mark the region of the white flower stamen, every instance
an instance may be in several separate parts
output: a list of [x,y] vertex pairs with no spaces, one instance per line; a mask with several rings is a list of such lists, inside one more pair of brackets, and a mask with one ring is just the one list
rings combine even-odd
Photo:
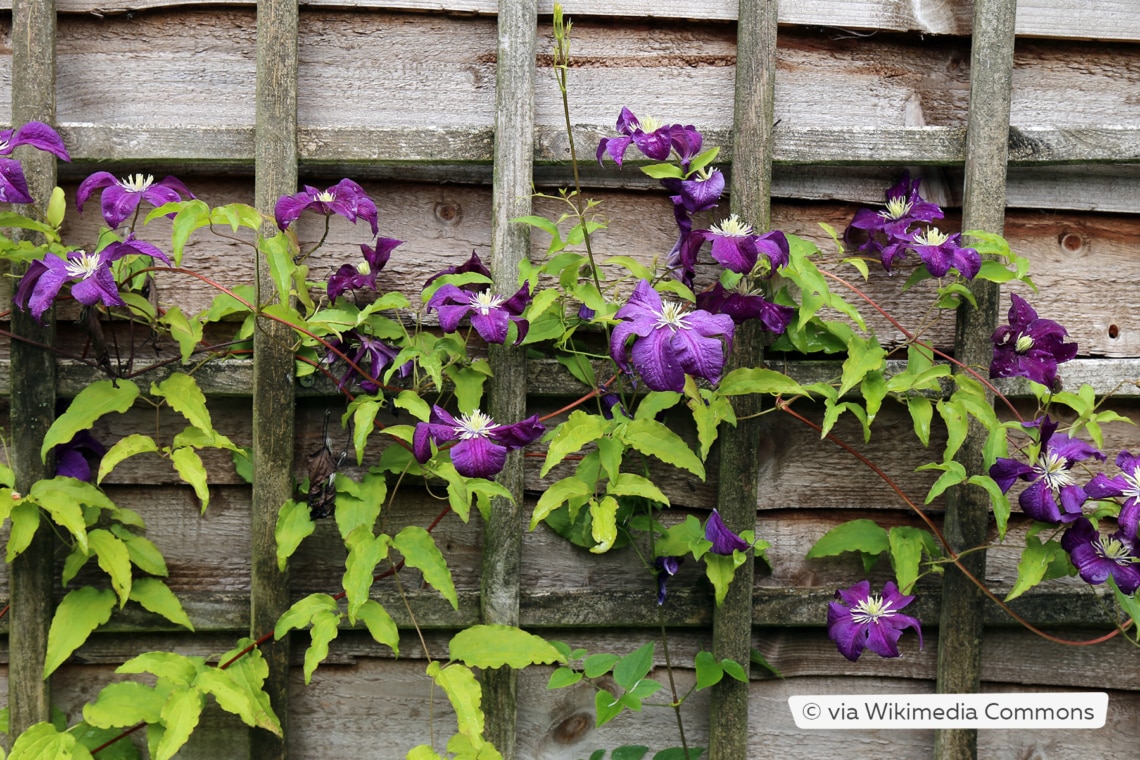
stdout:
[[1019,336],[1015,344],[1015,352],[1021,354],[1028,352],[1034,345],[1034,341],[1031,335],[1025,334]]
[[883,618],[888,618],[895,615],[896,611],[891,609],[891,603],[883,601],[880,595],[869,595],[866,599],[859,602],[856,606],[851,608],[852,620],[858,624],[876,624]]
[[937,247],[942,245],[951,237],[934,226],[925,231],[915,233],[914,240],[915,244],[921,246],[930,246]]
[[76,278],[84,280],[93,275],[99,269],[100,263],[100,256],[96,253],[89,254],[85,251],[80,250],[69,256],[66,271],[69,277]]
[[332,202],[336,200],[335,192],[328,190],[317,192],[316,200],[321,202],[328,203]]
[[753,228],[750,224],[742,222],[736,214],[733,214],[718,225],[716,224],[710,226],[710,231],[718,235],[729,237],[744,237],[752,234]]
[[1136,557],[1133,557],[1129,548],[1125,543],[1115,538],[1103,538],[1093,541],[1093,547],[1097,554],[1103,558],[1110,560],[1121,566],[1126,566],[1138,561]]
[[651,116],[638,118],[639,128],[644,132],[653,132],[660,128],[662,124],[659,120]]
[[1047,452],[1043,456],[1033,468],[1033,469],[1055,495],[1064,487],[1074,485],[1075,479],[1068,466],[1068,459],[1054,452]]
[[119,180],[118,184],[124,190],[129,192],[140,193],[149,188],[154,182],[153,175],[145,175],[139,174],[130,175]]
[[1126,473],[1122,476],[1128,485],[1122,492],[1123,496],[1129,499],[1140,499],[1140,467],[1134,469],[1131,473]]
[[483,413],[478,409],[467,415],[463,415],[453,429],[461,440],[469,440],[477,438],[486,438],[490,431],[498,426],[491,417]]
[[680,303],[669,301],[663,301],[662,310],[656,321],[657,327],[667,327],[675,332],[679,329],[689,330],[691,326],[687,324],[684,306]]
[[478,310],[480,314],[485,315],[489,314],[490,310],[499,308],[505,299],[503,296],[497,295],[489,291],[481,291],[470,296],[469,305],[474,309]]

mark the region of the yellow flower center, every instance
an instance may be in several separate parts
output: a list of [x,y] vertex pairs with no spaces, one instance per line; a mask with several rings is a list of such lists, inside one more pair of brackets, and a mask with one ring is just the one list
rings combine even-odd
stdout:
[[76,256],[70,256],[66,267],[66,271],[69,277],[76,278],[83,280],[91,276],[98,270],[100,263],[100,258],[98,254],[90,254],[81,250],[75,252]]
[[689,325],[686,323],[684,307],[681,303],[664,300],[661,313],[657,320],[657,327],[668,327],[675,332],[678,329],[689,329]]
[[334,192],[329,190],[325,190],[318,193],[316,197],[317,201],[328,203],[336,200],[336,196]]
[[371,273],[370,264],[365,260],[361,260],[356,266],[356,271],[361,275],[366,276]]
[[901,196],[888,199],[885,210],[879,212],[880,217],[890,220],[897,220],[909,213],[913,206],[913,203]]
[[1101,557],[1112,561],[1121,566],[1126,566],[1137,561],[1137,558],[1132,556],[1128,546],[1121,541],[1115,538],[1103,538],[1099,541],[1094,541],[1094,548]]
[[731,237],[743,237],[752,234],[753,229],[751,225],[742,222],[736,214],[732,214],[719,225],[711,225],[710,231],[719,235]]
[[856,606],[851,608],[851,613],[853,621],[859,624],[867,624],[878,623],[880,619],[893,616],[896,612],[891,609],[891,603],[883,601],[880,595],[870,595],[867,599],[860,601]]
[[129,192],[140,193],[149,188],[154,182],[153,175],[145,175],[139,174],[130,175],[119,180],[119,184],[121,188]]
[[640,127],[644,132],[653,132],[660,128],[662,124],[659,120],[651,116],[638,119]]
[[1015,345],[1015,351],[1018,353],[1024,354],[1034,347],[1034,339],[1030,335],[1026,334],[1018,338]]

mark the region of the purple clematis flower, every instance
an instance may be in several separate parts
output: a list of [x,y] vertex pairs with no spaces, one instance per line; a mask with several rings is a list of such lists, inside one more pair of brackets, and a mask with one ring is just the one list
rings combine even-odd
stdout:
[[1031,483],[1019,496],[1020,509],[1033,519],[1053,524],[1073,522],[1082,516],[1081,508],[1088,497],[1085,488],[1076,484],[1072,467],[1078,462],[1093,458],[1104,461],[1105,455],[1089,443],[1055,432],[1058,425],[1047,416],[1032,424],[1039,424],[1041,452],[1033,466],[1014,459],[999,457],[991,467],[989,473],[1005,494],[1018,479]]
[[705,538],[713,544],[709,550],[712,554],[731,556],[736,550],[745,551],[751,547],[745,540],[729,529],[720,516],[718,511],[715,507],[706,521],[705,530]]
[[728,290],[718,281],[712,289],[697,294],[696,306],[714,314],[727,314],[737,326],[750,319],[759,319],[767,330],[778,335],[784,333],[794,314],[793,308],[768,301],[760,291],[751,289],[746,278],[742,278],[735,290]]
[[71,294],[80,304],[91,305],[100,302],[107,306],[123,306],[124,302],[119,294],[110,265],[114,261],[128,255],[147,255],[160,260],[167,264],[171,263],[166,254],[151,244],[128,237],[123,241],[113,242],[97,253],[88,253],[82,250],[70,252],[65,259],[56,254],[49,253],[41,260],[33,261],[19,283],[14,301],[21,310],[30,310],[37,322],[52,304],[65,284],[72,281]]
[[183,196],[191,199],[195,197],[179,179],[169,176],[156,183],[152,175],[135,174],[119,179],[108,172],[102,170],[87,177],[78,188],[76,198],[77,207],[82,213],[83,206],[96,189],[103,189],[100,199],[103,219],[111,229],[117,229],[122,222],[136,212],[140,202],[144,200],[156,207],[169,203],[183,200]]
[[71,477],[88,482],[94,482],[93,470],[97,468],[107,449],[87,430],[81,430],[69,442],[55,446],[53,450],[56,462],[56,475]]
[[673,147],[673,129],[678,125],[664,125],[651,118],[638,119],[628,108],[623,107],[615,127],[622,136],[602,138],[595,153],[600,165],[608,154],[620,168],[626,151],[631,144],[635,145],[646,157],[661,162],[668,158]]
[[1064,327],[1052,320],[1038,318],[1036,311],[1025,301],[1016,294],[1011,294],[1012,305],[1008,313],[1009,324],[1001,326],[996,330],[991,339],[994,345],[994,353],[990,368],[990,378],[1011,377],[1025,377],[1053,389],[1056,385],[1057,365],[1075,358],[1078,350],[1077,343],[1064,343],[1067,332]]
[[[693,231],[686,242],[686,250],[682,251],[682,264],[692,269],[695,265],[698,251],[705,241],[711,241],[711,255],[720,264],[731,271],[743,274],[769,275],[788,263],[790,252],[788,240],[783,232],[776,230],[754,235],[752,226],[742,221],[733,213],[729,218],[707,230]],[[760,263],[760,271],[756,271]]]
[[715,208],[725,189],[725,178],[719,169],[705,167],[694,173],[687,179],[667,178],[661,180],[662,185],[672,193],[670,199],[674,205],[688,214],[709,210]]
[[[425,289],[433,282],[437,279],[446,275],[474,273],[484,276],[490,279],[492,275],[474,250],[471,255],[463,264],[447,268],[431,276],[424,284]],[[486,286],[478,283],[468,283],[461,287],[466,290],[479,290]]]
[[375,204],[362,187],[352,180],[346,178],[323,191],[308,185],[303,191],[294,195],[279,198],[275,207],[275,218],[279,228],[284,231],[307,210],[312,210],[327,217],[332,214],[342,216],[355,224],[358,219],[364,219],[369,222],[373,235],[378,234],[378,211]]
[[[342,390],[350,386],[354,379],[359,380],[360,387],[367,393],[375,393],[380,390],[378,379],[386,366],[396,359],[399,352],[379,339],[362,333],[356,330],[347,331],[339,340],[329,342],[331,347],[322,362],[329,368],[342,358],[337,351],[344,355],[364,373],[358,372],[350,364],[341,377],[337,387]],[[398,371],[399,377],[406,378],[412,373],[412,362],[407,362]]]
[[911,239],[911,247],[919,256],[932,276],[938,278],[945,276],[951,268],[957,269],[967,280],[971,280],[977,275],[981,265],[981,257],[976,250],[960,246],[961,233],[947,234],[935,227],[928,228],[914,233]]
[[1140,530],[1140,457],[1134,456],[1128,451],[1121,451],[1114,462],[1122,473],[1111,478],[1099,472],[1085,488],[1086,493],[1090,498],[1099,499],[1117,497],[1124,497],[1124,501],[1117,520],[1125,536],[1136,539]]
[[[629,357],[650,390],[683,391],[685,373],[704,378],[715,384],[720,378],[724,363],[725,351],[731,347],[735,326],[731,317],[702,310],[685,311],[681,303],[665,302],[646,280],[640,280],[629,300],[615,315],[621,321],[612,331],[609,352],[622,371],[630,372]],[[631,336],[637,336],[631,351],[627,353],[626,342]]]
[[[32,121],[25,124],[18,129],[0,130],[0,156],[10,156],[15,148],[21,145],[28,145],[42,151],[51,153],[64,161],[70,161],[70,157],[58,133],[48,125],[41,122]],[[33,203],[21,164],[18,160],[9,158],[0,158],[0,202],[19,203]]]
[[344,264],[328,278],[327,290],[330,301],[335,301],[337,297],[347,290],[368,288],[375,291],[377,274],[388,262],[392,250],[404,241],[381,237],[376,242],[375,248],[364,244],[360,246],[364,258],[355,265]]
[[432,456],[431,443],[440,444],[458,440],[450,449],[450,457],[458,473],[467,477],[491,478],[503,469],[507,452],[527,446],[546,432],[537,414],[512,425],[500,425],[487,415],[478,410],[457,419],[439,406],[433,406],[429,423],[417,423],[413,436],[413,454],[420,463],[426,463]]
[[905,628],[913,628],[919,636],[920,650],[923,645],[920,620],[898,612],[911,603],[915,597],[901,594],[894,582],[887,582],[881,595],[870,593],[870,583],[864,580],[846,589],[838,590],[835,595],[840,601],[830,602],[828,612],[828,637],[835,642],[840,653],[852,662],[857,661],[863,650],[868,649],[885,658],[901,656],[896,645]]
[[501,344],[505,343],[510,322],[514,322],[518,327],[517,343],[524,339],[530,325],[521,315],[530,301],[530,287],[526,283],[509,299],[494,293],[486,285],[479,290],[466,290],[454,285],[448,284],[439,288],[428,301],[428,310],[438,310],[441,328],[447,333],[456,332],[461,320],[470,314],[472,325],[485,342]]
[[895,261],[905,255],[905,251],[911,239],[910,226],[916,223],[928,224],[945,216],[938,205],[924,200],[919,193],[920,179],[911,180],[908,172],[904,174],[899,182],[887,191],[885,208],[878,210],[860,208],[844,233],[845,240],[850,246],[861,233],[867,238],[855,248],[860,252],[879,257],[888,272]]
[[657,602],[659,606],[664,604],[667,593],[666,585],[668,580],[677,573],[684,558],[679,556],[664,556],[655,558],[654,567],[658,585]]
[[1068,529],[1061,540],[1062,548],[1068,552],[1082,579],[1093,586],[1105,583],[1111,576],[1124,594],[1133,594],[1140,586],[1140,544],[1134,536],[1130,537],[1119,530],[1111,535],[1106,536],[1097,531],[1088,518],[1080,518]]

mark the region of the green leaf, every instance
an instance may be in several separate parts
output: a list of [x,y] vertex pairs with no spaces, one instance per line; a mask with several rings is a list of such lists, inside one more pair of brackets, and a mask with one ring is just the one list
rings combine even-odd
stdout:
[[[33,501],[23,500],[12,507],[9,517],[10,523],[10,530],[6,553],[6,561],[10,563],[29,546],[40,523],[41,510]],[[84,540],[79,547],[86,555],[86,535],[84,531]]]
[[138,387],[130,380],[120,379],[116,381],[106,380],[98,380],[88,385],[77,394],[65,412],[54,421],[45,435],[41,449],[41,459],[45,461],[48,453],[56,445],[70,441],[79,431],[91,428],[95,421],[112,412],[122,413],[130,408],[138,395]]
[[233,232],[237,232],[240,227],[245,227],[259,232],[263,222],[263,217],[257,209],[249,205],[241,203],[232,203],[223,206],[219,206],[212,209],[210,219],[213,224],[228,224]]
[[115,672],[129,674],[149,673],[161,680],[175,686],[188,687],[206,665],[202,657],[189,657],[169,652],[151,651],[138,655],[117,668]]
[[664,424],[653,420],[644,419],[630,421],[620,429],[620,438],[628,445],[644,454],[652,456],[666,463],[691,472],[703,480],[705,476],[705,468],[701,461],[683,439]]
[[276,553],[279,570],[284,571],[287,565],[287,561],[297,549],[304,539],[313,533],[317,524],[312,520],[308,504],[291,499],[286,501],[279,512],[275,530]]
[[747,683],[749,679],[745,669],[738,663],[730,658],[723,658],[720,662],[720,664],[726,674],[739,682]]
[[886,353],[874,336],[865,339],[854,337],[848,344],[848,356],[843,364],[841,385],[838,392],[839,396],[843,396],[862,381],[868,373],[883,369]]
[[217,668],[208,668],[199,673],[193,685],[204,693],[212,695],[223,710],[239,717],[247,726],[264,728],[280,736],[281,730],[278,722],[266,720],[266,714],[259,703],[255,694],[250,692],[230,671]]
[[459,732],[466,736],[478,747],[483,746],[484,717],[481,707],[481,688],[472,671],[465,666],[455,663],[442,668],[438,662],[432,661],[427,668],[427,673],[444,692],[451,703],[456,715]]
[[170,589],[165,582],[157,578],[146,577],[135,580],[130,590],[130,599],[136,602],[149,611],[159,615],[176,624],[184,627],[191,631],[195,630],[193,625],[183,608],[179,599]]
[[468,414],[479,408],[483,393],[483,387],[488,375],[469,367],[458,368],[453,365],[444,369],[444,374],[452,381],[460,413]]
[[151,394],[165,399],[168,405],[188,420],[191,425],[205,432],[214,432],[211,417],[206,406],[206,399],[194,378],[184,373],[174,373],[160,383],[152,383],[150,390]]
[[454,609],[458,610],[458,600],[450,571],[431,534],[420,526],[406,526],[393,540],[393,545],[404,557],[406,564],[421,571],[425,581],[436,589],[443,597],[449,601]]
[[599,500],[591,500],[589,512],[591,519],[591,537],[595,543],[590,549],[591,553],[601,554],[612,548],[618,536],[617,527],[617,513],[619,506],[618,501],[611,496],[607,496]]
[[370,527],[361,525],[351,536],[349,541],[350,549],[345,565],[346,569],[342,578],[342,582],[348,604],[348,616],[351,623],[355,623],[357,611],[368,599],[376,566],[388,556],[390,540],[387,535],[373,536]]
[[646,394],[638,404],[635,413],[635,419],[653,419],[660,413],[675,406],[683,397],[681,393],[668,391],[657,391]]
[[901,593],[908,595],[918,577],[923,550],[931,546],[932,538],[928,531],[908,526],[895,526],[889,530],[890,554],[896,577],[898,587]]
[[995,522],[998,532],[999,540],[1004,540],[1011,511],[1011,507],[1008,496],[994,480],[989,475],[973,475],[965,482],[984,488],[990,496]]
[[931,487],[924,502],[929,504],[951,486],[958,485],[968,478],[964,465],[956,461],[949,461],[942,464],[933,464],[923,465],[915,469],[920,470],[943,470],[942,474]]
[[335,517],[341,537],[347,540],[348,536],[360,526],[367,526],[370,532],[375,524],[387,496],[387,483],[382,473],[371,471],[364,475],[359,483],[344,475],[337,473],[335,481],[337,491]]
[[275,640],[279,640],[291,630],[302,628],[310,624],[314,616],[322,612],[335,613],[338,608],[337,601],[327,594],[315,593],[296,601],[278,620],[275,626],[274,633]]
[[607,493],[613,496],[639,496],[667,507],[671,505],[668,498],[653,482],[642,476],[632,473],[623,472],[610,480],[607,486]]
[[190,447],[175,448],[171,455],[172,464],[182,480],[192,486],[201,504],[201,512],[204,514],[208,506],[210,496],[207,481],[207,473],[204,465],[200,457],[194,449]]
[[723,377],[717,387],[720,394],[726,396],[742,395],[754,393],[773,395],[807,395],[807,391],[798,383],[786,375],[777,371],[763,368],[746,368],[735,369]]
[[715,599],[718,606],[724,602],[728,588],[734,577],[736,568],[742,565],[747,559],[747,554],[736,549],[731,557],[722,555],[710,553],[703,554],[706,567],[706,575],[714,587]]
[[[113,503],[93,485],[68,477],[58,477],[47,480],[41,480],[34,483],[26,499],[37,504],[49,513],[53,521],[70,532],[84,552],[88,552],[88,539],[86,522],[81,505],[86,504],[96,507],[114,509]],[[16,509],[14,506],[12,516],[14,522]]]
[[564,663],[566,658],[545,639],[512,626],[502,625],[475,625],[459,632],[450,641],[448,650],[452,660],[459,661],[470,667],[485,668],[498,668],[506,666],[517,669],[536,664]]
[[159,450],[157,444],[151,437],[138,433],[128,435],[115,443],[104,455],[100,463],[96,482],[101,483],[106,476],[120,463],[126,459],[142,453],[155,453]]
[[51,723],[41,722],[33,725],[17,737],[8,756],[9,760],[79,760],[79,758],[92,758],[91,754],[83,746],[78,746],[75,737],[69,733],[61,732]]
[[844,552],[857,551],[866,554],[877,555],[890,549],[890,545],[887,531],[870,519],[858,519],[843,523],[831,529],[813,545],[806,555],[809,559],[838,555]]
[[65,216],[66,208],[66,200],[64,190],[58,186],[53,188],[46,210],[45,217],[46,223],[57,230],[62,224]]
[[916,435],[924,447],[929,445],[931,430],[931,422],[933,414],[933,406],[927,397],[911,395],[906,398],[907,407],[912,418],[913,426]]
[[109,589],[97,589],[85,586],[68,593],[57,607],[50,626],[43,675],[46,680],[77,648],[83,644],[94,630],[108,621],[115,605],[116,595]]
[[254,725],[264,728],[279,736],[282,732],[280,721],[272,709],[269,696],[264,690],[264,683],[269,673],[269,667],[259,649],[254,648],[239,657],[235,660],[239,653],[247,649],[254,642],[249,639],[242,639],[236,648],[225,654],[220,659],[221,663],[231,662],[226,670],[236,685],[248,696]]
[[[1032,531],[1026,540],[1026,546],[1018,563],[1016,583],[1005,598],[1007,602],[1019,596],[1044,580],[1051,569],[1059,566],[1064,569],[1059,575],[1065,575],[1067,570],[1071,566],[1068,555],[1059,542],[1050,539],[1043,543]],[[1059,577],[1055,570],[1051,577]]]
[[167,696],[160,693],[153,687],[137,682],[128,681],[110,684],[102,688],[94,702],[83,705],[83,716],[85,721],[94,726],[105,728],[128,727],[142,722],[155,723],[161,719],[161,710]]
[[1108,583],[1113,590],[1117,602],[1121,608],[1132,620],[1135,625],[1140,625],[1140,602],[1135,595],[1128,595],[1124,594],[1117,584],[1114,577],[1110,574],[1108,578]]
[[636,683],[648,675],[653,666],[655,646],[653,642],[648,642],[629,654],[621,658],[614,667],[613,676],[616,683],[624,689],[628,690],[633,688]]
[[724,675],[724,669],[711,652],[705,651],[699,651],[695,658],[696,686],[698,690],[710,687],[721,681]]
[[540,522],[561,505],[571,500],[588,498],[593,492],[593,486],[574,476],[570,476],[552,484],[543,492],[536,505],[530,523],[530,530],[534,530]]
[[614,749],[611,754],[611,760],[642,760],[649,750],[649,748],[643,745],[625,745]]
[[583,662],[583,673],[588,678],[598,678],[608,673],[620,659],[618,655],[607,653],[603,653],[589,656]]
[[312,617],[312,626],[310,630],[311,643],[305,654],[303,668],[304,676],[306,685],[310,684],[312,675],[321,662],[327,657],[330,643],[337,635],[339,631],[339,624],[343,616],[340,614],[327,611],[319,611]]
[[112,532],[122,540],[126,546],[130,560],[134,565],[144,572],[152,575],[166,577],[169,573],[163,556],[156,546],[147,538],[133,534],[125,529],[118,526],[112,526]]
[[198,723],[205,698],[197,688],[180,687],[173,690],[163,707],[161,715],[165,729],[156,749],[154,760],[170,760],[186,742]]
[[550,690],[572,686],[580,682],[583,678],[583,674],[568,667],[558,667],[551,675],[547,684],[547,689]]
[[602,437],[608,426],[606,420],[599,415],[589,414],[580,410],[574,410],[566,421],[562,423],[548,436],[549,440],[547,454],[539,477],[545,477],[554,466],[558,464],[569,454],[579,451],[585,445]]
[[369,599],[361,606],[356,615],[358,619],[364,622],[374,640],[389,647],[397,657],[399,653],[399,633],[395,623],[385,608],[376,601]]
[[617,698],[606,689],[599,689],[595,697],[596,727],[601,727],[610,721],[622,712],[623,706]]
[[668,178],[683,179],[685,175],[682,169],[678,166],[668,163],[657,163],[655,164],[644,165],[639,167],[641,171],[650,177],[656,179],[664,179]]
[[179,345],[181,358],[184,365],[188,363],[192,355],[202,341],[204,325],[200,320],[187,318],[178,306],[171,306],[162,316],[159,320],[159,324],[166,326],[170,334]]
[[[275,292],[280,303],[285,303],[293,292],[293,278],[298,266],[293,262],[297,250],[287,234],[279,234],[274,237],[262,240],[260,248],[268,264],[270,275],[275,287]],[[263,298],[269,294],[262,291]]]
[[125,605],[131,593],[132,582],[130,557],[125,543],[110,532],[100,528],[91,531],[88,535],[88,544],[90,549],[96,556],[99,566],[110,576],[112,585],[119,598],[120,609]]

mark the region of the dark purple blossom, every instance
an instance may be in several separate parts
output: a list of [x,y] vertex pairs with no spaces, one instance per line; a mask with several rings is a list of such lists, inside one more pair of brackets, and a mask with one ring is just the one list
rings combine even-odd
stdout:
[[152,175],[135,174],[120,179],[105,171],[99,171],[87,177],[78,188],[76,199],[78,209],[82,212],[83,206],[96,189],[103,189],[100,199],[103,218],[110,228],[115,229],[126,219],[135,213],[141,201],[145,201],[156,207],[169,203],[183,200],[183,196],[191,199],[195,197],[179,179],[169,176],[156,182]]
[[946,234],[934,226],[914,232],[909,246],[917,253],[931,275],[937,278],[945,276],[951,268],[955,268],[968,280],[972,280],[981,268],[981,257],[975,249],[960,246],[962,236],[958,233]]
[[1134,456],[1128,451],[1121,451],[1114,462],[1122,473],[1111,478],[1103,473],[1098,473],[1085,488],[1086,494],[1092,499],[1114,498],[1125,498],[1117,520],[1124,534],[1133,539],[1137,538],[1140,527],[1140,457]]
[[358,219],[363,219],[369,222],[373,236],[378,233],[378,211],[376,205],[359,184],[347,178],[323,191],[308,185],[303,191],[294,195],[279,198],[275,207],[275,218],[279,228],[284,231],[308,209],[327,217],[334,214],[344,217],[355,224]]
[[990,377],[1024,377],[1044,385],[1051,389],[1055,388],[1057,380],[1057,365],[1070,360],[1076,356],[1079,346],[1075,343],[1064,343],[1067,333],[1064,327],[1052,320],[1038,318],[1036,311],[1025,301],[1016,294],[1011,294],[1012,304],[1008,314],[1008,325],[1002,325],[996,330],[991,339],[994,345],[993,358],[990,367]]
[[673,147],[672,128],[677,125],[664,125],[651,118],[639,119],[627,108],[623,107],[615,126],[621,136],[601,138],[596,153],[596,157],[600,164],[607,154],[621,167],[626,151],[631,144],[635,145],[646,157],[661,162],[668,158]]
[[737,215],[733,214],[719,225],[714,225],[707,230],[694,231],[689,236],[682,254],[682,264],[688,268],[695,267],[698,251],[705,241],[711,241],[711,256],[725,268],[737,273],[769,276],[788,263],[790,252],[788,240],[783,232],[776,230],[754,235],[752,226],[741,221]]
[[413,436],[413,454],[419,463],[426,463],[432,456],[431,443],[440,444],[457,441],[449,450],[451,460],[458,473],[467,477],[491,478],[503,469],[507,452],[526,446],[546,432],[537,414],[512,425],[500,425],[487,415],[478,410],[457,419],[441,407],[433,406],[429,422],[417,424]]
[[521,315],[530,301],[529,285],[524,284],[510,299],[494,293],[485,285],[479,290],[465,290],[455,285],[448,284],[440,287],[429,300],[427,306],[429,310],[438,310],[441,328],[448,333],[456,331],[461,320],[469,315],[472,326],[485,342],[501,344],[506,342],[510,322],[514,322],[518,328],[517,344],[525,337],[530,324]]
[[68,442],[55,446],[53,450],[56,463],[56,475],[71,477],[88,482],[94,482],[93,471],[97,469],[102,458],[106,452],[106,448],[87,430],[81,430]]
[[65,284],[72,282],[71,295],[82,304],[91,305],[101,302],[105,306],[125,305],[118,291],[110,265],[114,261],[128,255],[147,255],[160,260],[169,265],[170,261],[162,251],[151,244],[128,237],[123,242],[113,242],[97,253],[88,253],[81,250],[68,253],[66,259],[56,254],[50,253],[40,260],[33,261],[19,283],[14,301],[21,310],[30,310],[37,322],[52,304]]
[[670,200],[688,214],[709,210],[715,208],[725,189],[725,178],[720,170],[704,168],[684,179],[668,178],[662,180],[662,185],[672,193]]
[[1040,452],[1035,463],[1031,465],[1009,458],[999,457],[990,469],[990,475],[1005,494],[1018,479],[1031,483],[1019,496],[1019,504],[1024,513],[1036,520],[1053,524],[1073,522],[1082,516],[1081,508],[1088,497],[1085,488],[1077,484],[1073,466],[1078,462],[1093,458],[1104,461],[1105,455],[1089,443],[1055,432],[1058,425],[1047,416],[1037,422],[1040,427]]
[[[395,360],[399,352],[378,338],[363,334],[356,330],[352,330],[345,333],[340,339],[330,342],[331,347],[324,360],[326,366],[331,367],[341,359],[341,353],[353,363],[347,366],[338,383],[338,389],[342,390],[349,387],[354,379],[359,381],[360,386],[366,393],[376,393],[380,388],[378,381],[385,367]],[[412,373],[412,362],[407,362],[398,369],[399,377],[406,378]]]
[[[725,352],[731,345],[735,326],[731,317],[702,310],[686,311],[681,303],[663,300],[646,280],[640,280],[629,300],[615,315],[620,321],[611,334],[610,355],[623,371],[630,372],[630,357],[634,367],[651,390],[683,391],[685,373],[706,379],[715,384],[720,378],[724,363]],[[632,351],[627,351],[626,342],[635,335]]]
[[911,180],[908,172],[898,182],[886,192],[886,207],[879,210],[861,209],[857,212],[845,232],[844,239],[852,246],[860,234],[866,238],[856,248],[859,252],[879,257],[888,272],[895,261],[903,256],[912,239],[910,227],[917,223],[928,224],[945,216],[938,205],[924,200],[919,193],[920,179]]
[[705,538],[713,544],[709,551],[714,554],[730,556],[736,551],[746,551],[750,546],[744,539],[729,529],[720,516],[718,511],[715,507],[705,522]]
[[392,250],[403,242],[399,240],[381,237],[376,242],[375,248],[362,244],[361,249],[363,257],[356,265],[344,264],[328,278],[327,290],[330,301],[335,301],[337,297],[347,290],[368,288],[375,291],[377,274],[388,262]]
[[783,334],[794,315],[794,308],[774,303],[766,299],[762,293],[749,287],[748,278],[742,278],[736,289],[729,291],[718,281],[712,289],[697,294],[696,306],[713,314],[727,314],[737,326],[750,319],[759,319],[767,330],[777,335]]
[[70,157],[58,133],[51,127],[41,122],[32,121],[25,124],[19,128],[0,131],[0,155],[6,158],[0,158],[0,202],[17,203],[30,203],[34,201],[30,194],[21,164],[17,159],[8,158],[16,147],[24,144],[42,151],[51,153],[64,161],[70,161]]
[[1068,529],[1061,540],[1062,548],[1068,552],[1082,579],[1092,585],[1098,585],[1106,582],[1111,575],[1118,587],[1124,594],[1133,594],[1140,586],[1140,545],[1134,536],[1130,537],[1120,530],[1106,536],[1095,529],[1088,518],[1080,518]]
[[675,556],[664,556],[655,558],[654,567],[658,585],[657,602],[659,606],[664,604],[667,593],[666,585],[668,580],[678,572],[680,566],[683,561],[683,557]]
[[915,597],[901,594],[895,582],[887,582],[881,595],[870,593],[870,583],[864,580],[847,589],[837,590],[835,597],[841,601],[830,602],[828,612],[828,637],[835,642],[840,653],[852,662],[857,661],[863,650],[868,649],[885,658],[901,656],[896,644],[906,628],[913,628],[919,636],[920,650],[923,645],[920,621],[913,617],[901,614],[900,610],[911,603]]
[[[490,280],[491,274],[474,250],[469,259],[460,265],[447,268],[431,276],[424,284],[425,289],[433,282],[441,277],[448,275],[472,273],[482,275]],[[474,290],[483,289],[485,285],[478,283],[469,283],[462,286],[463,289]]]

